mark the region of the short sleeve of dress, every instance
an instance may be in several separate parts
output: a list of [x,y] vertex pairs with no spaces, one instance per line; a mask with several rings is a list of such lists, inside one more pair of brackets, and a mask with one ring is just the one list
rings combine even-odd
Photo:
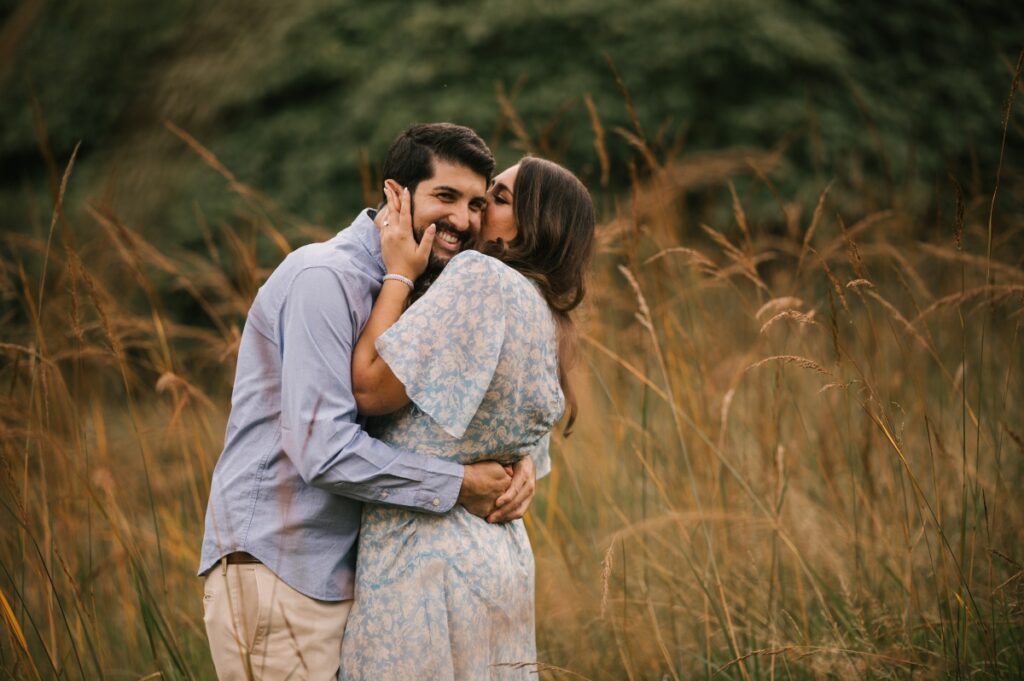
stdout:
[[398,321],[377,339],[375,346],[381,357],[404,386],[411,401],[454,438],[461,438],[475,415],[493,379],[505,337],[506,312],[502,289],[502,265],[496,260],[474,251],[467,251],[454,257],[426,293],[405,311]]
[[528,455],[532,457],[535,467],[535,475],[536,479],[540,479],[548,475],[551,470],[551,463],[549,451],[550,447],[550,432],[543,436],[540,440],[529,449]]

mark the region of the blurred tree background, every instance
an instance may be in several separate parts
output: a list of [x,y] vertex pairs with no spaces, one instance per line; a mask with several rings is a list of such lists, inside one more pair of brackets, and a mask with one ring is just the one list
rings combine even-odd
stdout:
[[127,0],[41,2],[4,0],[0,63],[0,197],[6,229],[27,230],[50,212],[45,147],[51,149],[58,175],[76,143],[82,144],[68,199],[102,199],[151,240],[188,246],[199,242],[197,207],[208,222],[230,220],[234,204],[218,178],[163,123],[167,120],[197,138],[245,183],[258,188],[298,221],[341,227],[364,203],[362,168],[373,170],[394,135],[411,122],[447,119],[473,126],[493,145],[503,166],[527,149],[563,161],[595,188],[603,183],[586,99],[589,95],[608,135],[608,197],[629,187],[628,160],[640,154],[615,127],[635,130],[615,70],[630,93],[645,137],[655,149],[687,152],[734,147],[785,148],[785,164],[772,178],[787,195],[812,203],[827,181],[913,197],[926,208],[949,173],[987,189],[999,151],[1002,113],[1014,64],[1024,38],[1024,5],[996,0],[852,3],[829,0],[658,0],[631,4],[614,0],[431,2],[297,0],[289,3],[239,1],[143,3]]

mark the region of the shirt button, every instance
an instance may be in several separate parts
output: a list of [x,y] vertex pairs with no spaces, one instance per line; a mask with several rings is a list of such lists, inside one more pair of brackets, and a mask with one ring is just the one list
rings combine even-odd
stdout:
[[440,499],[438,498],[434,498],[431,503],[435,507],[441,506],[440,505]]

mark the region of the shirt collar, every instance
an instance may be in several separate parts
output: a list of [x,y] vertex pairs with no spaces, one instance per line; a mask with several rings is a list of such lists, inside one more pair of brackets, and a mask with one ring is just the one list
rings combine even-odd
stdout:
[[342,231],[342,235],[347,235],[364,249],[372,262],[376,266],[380,279],[386,272],[381,250],[381,245],[379,229],[373,221],[377,212],[374,208],[366,208],[358,215],[348,228]]

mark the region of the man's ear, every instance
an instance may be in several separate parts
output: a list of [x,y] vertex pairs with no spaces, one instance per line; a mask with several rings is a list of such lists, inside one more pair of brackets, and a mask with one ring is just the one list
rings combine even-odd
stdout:
[[[400,198],[402,190],[402,185],[391,179],[386,179],[384,182],[384,187],[390,187]],[[381,200],[377,207],[378,211],[382,209],[387,205],[387,197],[382,187]]]
[[392,179],[386,179],[383,184],[394,192],[396,196],[401,197],[402,195],[403,186],[396,181]]

